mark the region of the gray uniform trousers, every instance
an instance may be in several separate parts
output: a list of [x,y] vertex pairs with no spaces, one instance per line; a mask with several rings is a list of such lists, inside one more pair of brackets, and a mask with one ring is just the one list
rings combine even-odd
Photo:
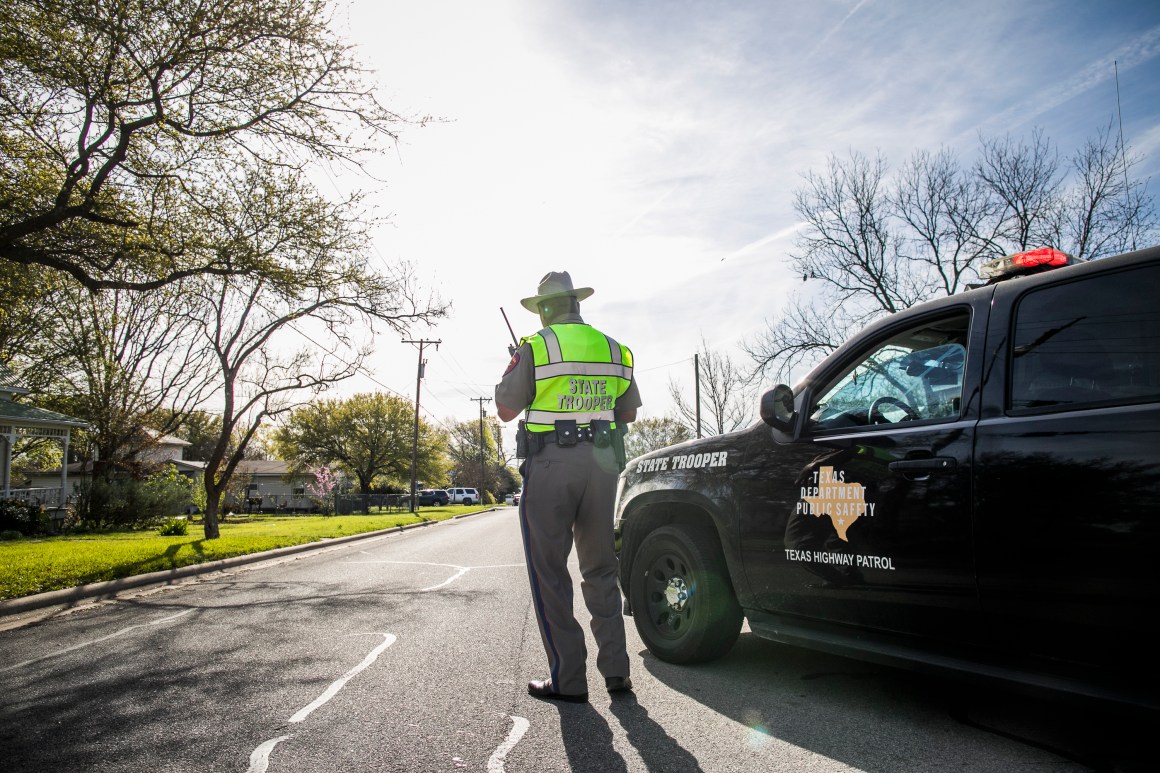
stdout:
[[587,693],[585,632],[574,617],[573,586],[567,563],[574,539],[582,578],[581,588],[598,648],[597,668],[604,677],[630,675],[620,594],[617,584],[618,563],[614,551],[613,516],[618,470],[612,448],[597,449],[590,441],[565,448],[550,443],[527,460],[519,513],[533,602],[550,669],[550,677],[557,692],[568,694]]

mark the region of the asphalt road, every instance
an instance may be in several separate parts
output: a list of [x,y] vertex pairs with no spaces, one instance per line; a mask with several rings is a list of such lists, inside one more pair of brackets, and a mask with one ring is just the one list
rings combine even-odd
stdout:
[[526,680],[543,676],[544,658],[531,609],[514,507],[204,577],[179,586],[129,595],[0,633],[0,768],[6,771],[380,771],[522,773],[557,771],[680,773],[687,771],[1026,771],[1147,770],[1149,731],[1134,720],[1055,700],[981,689],[764,642],[745,632],[729,656],[711,664],[678,668],[649,656],[629,623],[635,694],[610,699],[592,665],[589,705],[557,704],[527,697]]

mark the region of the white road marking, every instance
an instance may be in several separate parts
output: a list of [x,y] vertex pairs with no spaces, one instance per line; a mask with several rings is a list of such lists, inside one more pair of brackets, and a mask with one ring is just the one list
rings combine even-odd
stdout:
[[528,720],[514,715],[510,715],[513,722],[513,726],[506,740],[492,754],[487,763],[487,773],[504,773],[504,764],[507,753],[518,743],[529,728],[530,724]]
[[[458,570],[455,574],[438,584],[420,589],[416,592],[425,592],[432,591],[450,584],[464,575],[472,569],[508,568],[525,568],[524,564],[489,565],[468,567],[450,564],[430,562],[419,562],[384,560],[371,560],[369,561],[349,561],[344,563],[363,564],[389,564],[446,567]],[[366,555],[371,555],[366,551],[359,551]]]
[[471,569],[468,567],[461,567],[458,572],[443,582],[436,585],[420,589],[418,592],[426,592],[434,590],[450,584],[467,573]]
[[[379,655],[394,643],[397,639],[396,635],[380,632],[366,634],[350,634],[351,636],[364,635],[376,635],[384,637],[383,641],[369,652],[363,661],[330,685],[318,698],[289,718],[289,723],[299,723],[305,720],[312,712],[326,703],[336,695],[349,680],[375,662]],[[246,773],[266,773],[271,752],[278,743],[290,739],[292,735],[284,735],[264,742],[251,753],[250,766]]]
[[269,761],[269,755],[277,744],[292,737],[293,736],[285,735],[267,741],[262,744],[253,751],[250,756],[250,765],[246,773],[266,773]]
[[176,614],[147,623],[136,624],[119,630],[111,634],[86,642],[81,643],[9,666],[0,669],[0,673],[29,665],[112,639],[127,633],[136,629],[168,622],[188,614],[194,610],[188,609]]
[[397,638],[394,634],[379,632],[371,635],[379,635],[384,637],[384,641],[370,651],[363,661],[330,685],[318,698],[296,713],[289,719],[289,723],[299,723],[303,721],[314,711],[326,703],[336,695],[350,679],[374,663],[378,656],[395,642]]

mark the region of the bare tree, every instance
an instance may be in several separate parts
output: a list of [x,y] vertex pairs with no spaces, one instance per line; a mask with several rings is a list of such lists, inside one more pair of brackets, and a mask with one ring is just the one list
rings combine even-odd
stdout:
[[952,151],[944,149],[935,154],[919,150],[902,169],[896,181],[890,201],[891,216],[897,224],[903,246],[901,257],[909,264],[923,289],[910,300],[926,299],[938,295],[950,295],[964,288],[966,283],[977,278],[976,268],[981,260],[992,255],[991,246],[999,235],[995,231],[1000,223],[999,210],[982,181],[963,169]]
[[1030,143],[1010,138],[980,138],[980,156],[974,167],[974,174],[997,200],[1001,225],[997,238],[989,245],[997,256],[1051,244],[1051,224],[1053,211],[1057,206],[1062,182],[1057,151],[1039,128],[1033,130]]
[[217,516],[224,490],[262,424],[309,401],[327,387],[354,375],[370,352],[367,340],[378,322],[401,334],[414,322],[431,321],[446,314],[446,307],[434,299],[419,300],[409,267],[403,266],[384,272],[372,271],[362,255],[368,235],[349,212],[355,201],[329,202],[313,195],[310,188],[301,184],[301,175],[289,169],[273,185],[271,178],[223,169],[220,182],[203,196],[204,207],[215,216],[215,249],[224,254],[246,253],[248,261],[275,257],[284,267],[280,272],[254,276],[206,277],[196,282],[198,303],[191,311],[202,327],[202,335],[217,362],[222,423],[218,439],[206,458],[205,485],[207,504],[204,525],[207,539],[218,537]]
[[[736,365],[728,354],[710,350],[706,342],[702,340],[699,357],[702,406],[702,423],[710,434],[720,434],[733,431],[747,424],[753,414],[746,374]],[[695,395],[683,390],[675,380],[670,379],[669,390],[678,414],[677,419],[694,435],[697,429],[697,408]]]
[[332,34],[327,0],[236,0],[208,3],[197,0],[142,0],[132,3],[93,3],[88,0],[8,0],[0,40],[0,260],[57,269],[89,288],[151,289],[193,275],[249,275],[284,270],[279,254],[224,250],[205,231],[213,213],[202,211],[200,193],[215,186],[221,167],[245,166],[255,178],[277,177],[280,170],[319,161],[359,164],[365,153],[379,151],[405,120],[381,106],[362,83],[364,74],[352,55],[352,47]]
[[780,314],[767,320],[766,327],[741,345],[754,364],[754,369],[748,379],[754,383],[758,377],[768,374],[788,380],[796,370],[819,360],[835,350],[858,326],[858,321],[845,314],[841,306],[834,307],[793,294]]
[[1147,243],[1157,232],[1156,210],[1146,182],[1129,176],[1138,159],[1113,146],[1109,127],[1096,135],[1072,158],[1068,173],[1061,169],[1056,150],[1040,130],[1033,131],[1030,141],[980,138],[979,160],[965,169],[947,149],[934,154],[919,150],[892,180],[881,157],[872,162],[855,152],[847,159],[830,158],[825,174],[806,174],[806,184],[795,194],[795,208],[806,224],[790,261],[793,271],[812,283],[810,297],[793,294],[783,311],[768,321],[765,330],[743,345],[755,365],[751,379],[771,372],[783,376],[830,353],[854,331],[871,320],[935,297],[955,294],[975,278],[983,261],[1038,246],[1054,246],[1082,259],[1095,259]]
[[209,353],[198,342],[196,324],[183,313],[183,294],[179,282],[147,295],[114,289],[93,294],[74,285],[54,294],[54,334],[47,343],[56,374],[51,395],[41,400],[90,422],[90,429],[78,434],[88,441],[98,460],[93,475],[98,476],[117,468],[134,467],[144,452],[155,444],[156,436],[147,431],[151,428],[163,434],[174,431],[184,418],[207,398],[215,378]]
[[871,308],[871,313],[895,311],[906,308],[925,297],[927,290],[922,277],[916,277],[900,254],[901,244],[890,223],[891,205],[886,177],[886,161],[880,156],[872,161],[857,153],[851,153],[847,161],[831,156],[825,174],[807,173],[805,187],[795,192],[794,207],[807,225],[799,237],[798,250],[790,260],[796,274],[824,282],[837,302],[853,301]]
[[[437,311],[389,312],[389,296],[409,295],[409,276],[400,276],[392,280],[362,273],[350,266],[347,273],[338,272],[321,285],[316,281],[327,274],[299,277],[303,284],[292,291],[261,279],[228,278],[206,283],[202,291],[204,335],[218,363],[222,422],[220,436],[206,459],[205,482],[207,501],[204,524],[206,538],[213,539],[219,534],[217,517],[222,495],[249,445],[264,422],[306,403],[327,387],[355,375],[371,349],[357,340],[359,329],[377,319],[402,332],[410,321],[433,317]],[[306,330],[307,324],[316,329],[316,334],[328,342],[323,347]]]
[[1087,140],[1071,159],[1073,185],[1055,209],[1047,229],[1048,244],[1062,247],[1080,259],[1096,259],[1146,246],[1150,235],[1156,232],[1156,212],[1145,182],[1130,176],[1132,169],[1142,161],[1140,156],[1128,157],[1112,140],[1111,124]]

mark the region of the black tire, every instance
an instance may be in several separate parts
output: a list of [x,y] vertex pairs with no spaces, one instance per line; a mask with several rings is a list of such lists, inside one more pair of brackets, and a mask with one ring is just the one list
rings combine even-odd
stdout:
[[633,561],[629,586],[629,594],[636,628],[650,652],[662,660],[674,663],[691,663],[708,661],[724,655],[734,644],[740,632],[743,614],[733,592],[726,563],[715,533],[707,528],[689,525],[659,527],[644,537]]
[[462,500],[462,504],[466,506],[470,506],[474,503],[473,502],[470,498],[465,498]]

